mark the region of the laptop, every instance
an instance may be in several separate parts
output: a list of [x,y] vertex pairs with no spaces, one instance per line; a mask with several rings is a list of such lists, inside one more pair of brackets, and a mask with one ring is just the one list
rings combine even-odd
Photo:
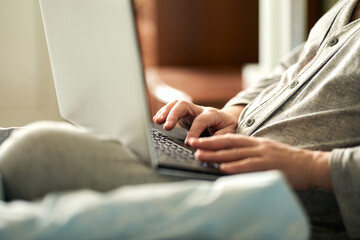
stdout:
[[215,179],[222,175],[217,164],[200,163],[194,159],[194,150],[175,137],[166,135],[167,134],[161,127],[152,124],[147,98],[143,67],[135,20],[133,0],[40,0],[40,5],[53,75],[60,112],[63,118],[76,125],[89,128],[117,139],[140,159],[156,168],[159,173],[170,175],[204,179]]

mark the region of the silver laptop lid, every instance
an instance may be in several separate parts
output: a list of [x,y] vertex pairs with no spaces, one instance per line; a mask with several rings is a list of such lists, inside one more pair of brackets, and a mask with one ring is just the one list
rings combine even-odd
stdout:
[[122,143],[143,159],[150,159],[149,145],[150,141],[148,132],[149,116],[144,85],[143,70],[138,43],[132,4],[131,0],[40,0],[40,4],[52,69],[60,111],[63,118],[77,125],[88,127],[119,139]]

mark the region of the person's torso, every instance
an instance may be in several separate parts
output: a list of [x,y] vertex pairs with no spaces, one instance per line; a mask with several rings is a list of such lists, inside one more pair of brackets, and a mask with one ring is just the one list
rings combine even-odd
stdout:
[[[290,67],[283,75],[280,82],[269,87],[248,105],[239,122],[237,133],[267,138],[303,148],[329,151],[335,148],[344,148],[360,145],[360,19],[350,22],[352,14],[358,1],[350,0],[348,1],[341,1],[316,24],[312,30],[297,64]],[[320,237],[324,239],[347,239],[339,208],[334,194],[320,189],[311,189],[307,191],[297,192],[309,216],[312,226],[313,238]]]
[[295,146],[311,149],[328,150],[335,148],[360,145],[360,58],[359,54],[360,48],[360,19],[349,23],[356,1],[342,1],[322,18],[315,26],[309,36],[308,40],[297,64],[290,67],[284,74],[278,84],[270,87],[265,91],[249,105],[239,124],[238,133],[268,138]]

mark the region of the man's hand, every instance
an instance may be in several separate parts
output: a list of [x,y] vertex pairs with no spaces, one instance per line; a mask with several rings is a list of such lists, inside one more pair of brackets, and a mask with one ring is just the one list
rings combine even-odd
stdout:
[[198,160],[206,162],[214,162],[221,163],[220,168],[223,172],[230,174],[243,173],[271,170],[278,170],[282,171],[294,189],[303,190],[313,187],[319,187],[331,190],[332,186],[329,171],[328,164],[330,157],[330,153],[326,152],[321,152],[295,148],[285,144],[261,138],[249,137],[233,134],[226,134],[226,135],[197,139],[189,139],[189,145],[198,149],[195,155]]
[[243,110],[244,106],[235,106],[221,110],[215,108],[199,106],[187,101],[175,101],[166,105],[157,112],[153,119],[156,124],[164,124],[164,129],[169,130],[173,129],[177,123],[181,126],[189,130],[187,138],[184,142],[188,144],[188,138],[198,138],[207,129],[211,135],[219,135],[227,133],[235,133],[240,113]]

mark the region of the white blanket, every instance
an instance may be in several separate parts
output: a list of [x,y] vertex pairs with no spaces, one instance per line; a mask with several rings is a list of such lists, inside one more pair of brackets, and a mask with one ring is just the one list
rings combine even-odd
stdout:
[[0,201],[0,239],[153,239],[290,239],[295,240],[309,238],[309,226],[306,217],[297,200],[279,172],[271,172],[247,174],[223,177],[214,182],[200,181],[188,181],[176,183],[152,184],[120,188],[105,194],[87,190],[68,193],[50,194],[38,202],[15,201],[10,203]]

